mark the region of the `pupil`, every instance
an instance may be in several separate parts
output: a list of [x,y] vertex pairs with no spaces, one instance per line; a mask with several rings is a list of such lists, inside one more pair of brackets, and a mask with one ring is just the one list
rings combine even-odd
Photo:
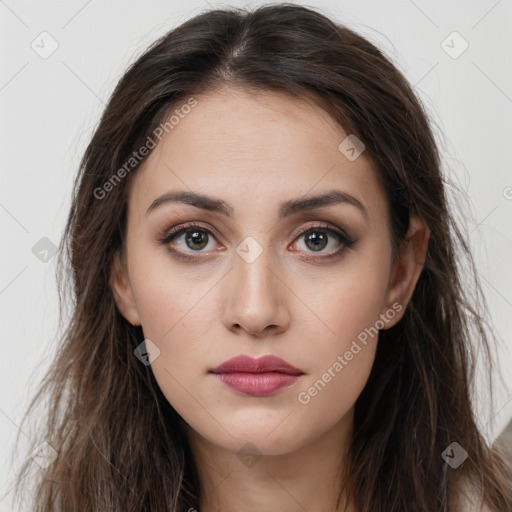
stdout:
[[[327,238],[325,234],[316,232],[314,232],[308,235],[306,245],[307,243],[308,247],[313,248],[313,250],[322,249],[326,246],[327,240]],[[313,243],[313,247],[310,247],[309,244],[310,242]]]
[[[206,233],[199,231],[189,231],[188,234],[191,235],[186,237],[187,244],[191,249],[195,249],[199,248],[200,249],[204,248],[207,244],[208,240],[207,239]],[[191,247],[193,246],[187,242],[192,241],[192,244],[197,247]]]

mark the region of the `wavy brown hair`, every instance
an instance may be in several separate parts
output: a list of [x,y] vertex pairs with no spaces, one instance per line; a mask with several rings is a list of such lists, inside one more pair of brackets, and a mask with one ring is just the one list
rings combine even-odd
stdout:
[[[454,510],[451,498],[463,488],[473,489],[493,512],[512,510],[511,471],[495,446],[490,446],[478,427],[472,406],[475,351],[481,349],[491,362],[492,356],[485,302],[465,235],[452,212],[431,119],[404,76],[373,43],[314,9],[288,4],[278,4],[250,10],[230,8],[205,11],[156,40],[128,69],[115,88],[82,159],[73,192],[72,204],[58,253],[59,304],[61,319],[58,351],[23,419],[46,397],[44,421],[32,439],[32,450],[45,439],[59,454],[47,470],[37,470],[34,492],[28,490],[32,511],[181,512],[198,507],[202,488],[185,433],[184,423],[160,391],[151,370],[134,356],[134,349],[145,339],[141,327],[129,324],[117,309],[109,283],[114,252],[123,247],[126,224],[127,190],[137,166],[114,184],[103,199],[97,193],[179,104],[226,84],[252,91],[282,91],[299,98],[311,98],[347,131],[362,140],[387,196],[391,221],[390,232],[396,258],[413,214],[426,221],[431,233],[425,264],[401,322],[381,332],[373,368],[367,384],[355,405],[354,429],[345,488],[360,512],[448,512]],[[454,440],[469,453],[461,467],[452,470],[440,455]],[[34,463],[29,457],[19,472],[16,496],[20,496]]]

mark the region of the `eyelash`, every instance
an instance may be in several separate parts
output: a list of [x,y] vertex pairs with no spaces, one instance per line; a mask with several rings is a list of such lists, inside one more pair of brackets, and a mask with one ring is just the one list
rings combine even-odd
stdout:
[[[169,247],[170,242],[183,233],[194,230],[195,229],[199,231],[204,232],[215,237],[211,230],[195,223],[187,223],[165,230],[163,235],[158,238],[159,243],[166,246],[169,251],[176,257],[185,261],[197,261],[203,256],[192,256],[179,250],[173,249]],[[319,256],[307,257],[305,258],[315,260],[322,259],[326,259],[330,260],[342,254],[345,250],[350,248],[354,245],[356,241],[351,239],[342,231],[328,224],[320,225],[310,226],[300,231],[296,236],[294,241],[310,233],[318,231],[334,235],[342,245],[334,252],[326,256]],[[200,254],[200,250],[195,252]]]

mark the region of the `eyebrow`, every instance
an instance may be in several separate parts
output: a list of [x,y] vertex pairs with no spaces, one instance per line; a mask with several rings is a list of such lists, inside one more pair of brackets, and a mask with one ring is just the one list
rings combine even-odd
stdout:
[[[360,201],[351,195],[338,190],[333,190],[319,195],[307,197],[302,197],[285,201],[280,204],[279,211],[279,218],[282,219],[287,216],[306,210],[310,210],[315,208],[340,204],[348,204],[353,206],[360,210],[366,218],[367,216],[367,210]],[[223,200],[206,195],[188,191],[173,191],[164,194],[153,201],[146,212],[146,216],[153,211],[165,204],[172,203],[179,203],[191,205],[198,208],[224,215],[228,217],[232,217],[234,209],[231,205]]]

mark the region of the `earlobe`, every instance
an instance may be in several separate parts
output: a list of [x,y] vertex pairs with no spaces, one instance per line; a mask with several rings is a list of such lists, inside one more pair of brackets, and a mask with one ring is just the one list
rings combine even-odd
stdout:
[[430,230],[425,221],[417,217],[411,217],[408,231],[401,247],[400,254],[393,267],[389,283],[386,303],[387,309],[391,308],[393,304],[398,303],[402,306],[399,313],[394,318],[385,328],[389,328],[396,324],[403,316],[407,306],[412,296],[418,280],[424,267],[430,235]]
[[114,255],[111,268],[110,277],[110,285],[116,305],[123,316],[127,321],[133,325],[141,325],[132,290],[126,266],[121,260],[120,250],[118,250]]

